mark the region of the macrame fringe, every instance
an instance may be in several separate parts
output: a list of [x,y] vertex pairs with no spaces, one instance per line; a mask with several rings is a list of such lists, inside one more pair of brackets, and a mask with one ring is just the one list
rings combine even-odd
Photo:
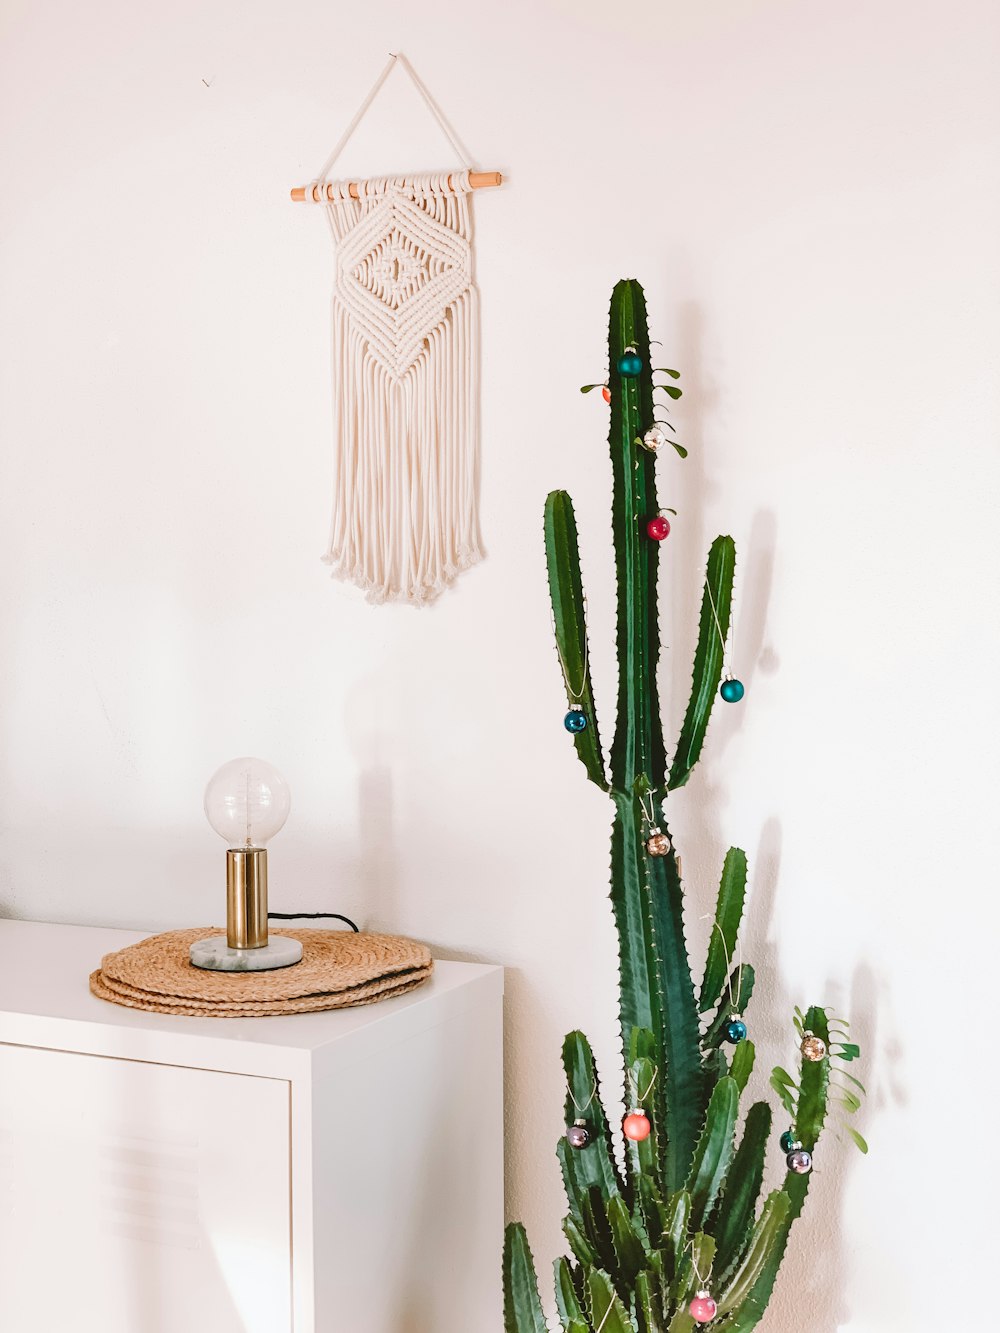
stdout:
[[349,197],[346,182],[334,184],[326,211],[338,253],[333,315],[336,477],[330,543],[324,559],[336,575],[361,587],[370,602],[405,601],[419,606],[432,601],[482,556],[478,514],[479,464],[479,305],[472,279],[468,172],[384,179],[361,182],[358,200]]

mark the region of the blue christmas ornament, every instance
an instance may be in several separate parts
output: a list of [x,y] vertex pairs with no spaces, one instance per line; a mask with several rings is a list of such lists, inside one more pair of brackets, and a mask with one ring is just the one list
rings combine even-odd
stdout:
[[744,685],[738,679],[730,678],[723,682],[720,689],[720,694],[723,700],[730,703],[738,702],[744,697],[745,691]]
[[794,1132],[789,1130],[782,1134],[779,1141],[782,1151],[787,1155],[797,1148],[798,1145]]
[[574,708],[567,712],[564,718],[564,725],[567,731],[574,733],[579,733],[586,729],[588,724],[586,716],[582,709]]
[[635,378],[640,375],[642,368],[642,361],[635,348],[629,345],[617,362],[617,368],[620,375],[625,378]]
[[735,1045],[747,1038],[747,1026],[742,1020],[733,1018],[726,1027],[725,1037],[727,1042]]

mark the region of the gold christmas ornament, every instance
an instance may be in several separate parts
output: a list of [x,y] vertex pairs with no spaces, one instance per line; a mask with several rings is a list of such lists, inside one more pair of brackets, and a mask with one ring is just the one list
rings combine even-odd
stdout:
[[660,857],[665,856],[671,851],[671,839],[658,828],[653,828],[649,837],[646,842],[647,852],[652,856]]
[[819,1037],[808,1031],[803,1038],[800,1048],[802,1056],[807,1060],[813,1062],[821,1061],[826,1056],[827,1050],[825,1042]]

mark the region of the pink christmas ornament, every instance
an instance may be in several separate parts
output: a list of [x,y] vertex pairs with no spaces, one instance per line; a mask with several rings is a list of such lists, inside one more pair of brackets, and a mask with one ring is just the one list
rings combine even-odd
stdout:
[[697,1324],[705,1324],[713,1320],[717,1312],[717,1304],[707,1291],[702,1290],[690,1301],[689,1312]]

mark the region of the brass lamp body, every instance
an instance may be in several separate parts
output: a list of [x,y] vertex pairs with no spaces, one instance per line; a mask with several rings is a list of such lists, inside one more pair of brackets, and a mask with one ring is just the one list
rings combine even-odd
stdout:
[[267,850],[263,848],[227,849],[227,946],[233,949],[259,949],[268,945],[268,913]]

